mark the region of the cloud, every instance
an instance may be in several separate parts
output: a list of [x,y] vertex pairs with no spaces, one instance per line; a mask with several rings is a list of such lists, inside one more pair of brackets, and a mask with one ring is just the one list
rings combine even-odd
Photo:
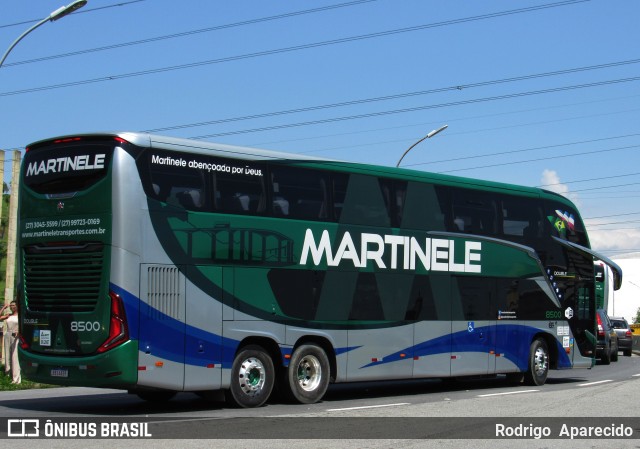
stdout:
[[[615,216],[601,219],[584,220],[592,249],[610,254],[620,255],[626,252],[636,252],[640,247],[640,230],[636,229],[620,229],[620,224],[614,229],[609,226],[604,226],[613,221],[617,221]],[[557,172],[549,169],[545,169],[542,174],[541,181],[542,188],[562,195],[571,200],[580,209],[581,204],[577,193],[571,193],[567,184],[563,184]]]
[[569,187],[561,182],[560,178],[557,172],[549,169],[545,169],[542,174],[541,181],[542,188],[562,195],[573,201],[578,207],[580,202],[577,194],[571,193]]
[[602,225],[612,220],[610,219],[601,219],[599,220],[586,220],[585,223],[592,248],[598,251],[616,251],[612,255],[619,255],[636,252],[640,249],[640,229],[605,229]]

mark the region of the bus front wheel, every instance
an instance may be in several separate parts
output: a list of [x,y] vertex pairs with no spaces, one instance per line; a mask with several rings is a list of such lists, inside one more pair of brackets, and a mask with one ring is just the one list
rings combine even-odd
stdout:
[[545,341],[541,339],[535,339],[530,347],[529,364],[528,370],[525,375],[525,380],[528,385],[539,386],[543,385],[546,381],[549,369],[549,353],[547,345]]
[[268,354],[262,347],[254,345],[250,345],[241,350],[235,358],[232,367],[230,388],[227,392],[226,397],[229,403],[245,408],[261,406],[269,397],[273,388],[274,382],[275,372],[272,360]]
[[324,395],[328,387],[330,378],[330,367],[328,358],[324,350],[320,347],[314,344],[304,344],[299,347],[293,352],[288,369],[286,370],[285,389],[291,398],[299,403],[308,404],[318,402]]

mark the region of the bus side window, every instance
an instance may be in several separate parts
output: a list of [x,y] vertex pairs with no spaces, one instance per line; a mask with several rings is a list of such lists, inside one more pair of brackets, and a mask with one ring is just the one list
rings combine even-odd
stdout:
[[395,227],[400,227],[401,225],[404,210],[404,206],[406,201],[407,185],[408,183],[405,181],[394,181],[393,197],[395,201],[394,207],[392,208],[393,212],[391,224]]
[[337,173],[332,174],[332,185],[333,217],[335,221],[340,221],[340,220],[344,206],[348,183],[349,183],[349,175],[345,174]]
[[169,189],[166,196],[162,195],[165,199],[166,203],[176,206],[184,208],[188,210],[202,210],[205,204],[204,191],[201,181],[198,177],[178,177],[174,176],[170,179],[170,183],[166,186],[161,187],[160,192],[165,188]]
[[160,201],[166,202],[168,194],[167,187],[166,185],[159,182],[158,183],[154,182],[155,183],[152,183],[151,197]]
[[[214,188],[216,203],[214,208],[218,211],[239,214],[261,214],[265,212],[266,208],[266,195],[263,176],[250,176],[239,174],[235,174],[219,172],[215,174]],[[257,171],[264,173],[265,169],[261,167]]]
[[201,189],[196,189],[189,186],[173,185],[166,199],[167,204],[181,207],[190,210],[201,210],[203,207],[203,197]]
[[407,185],[406,181],[393,180],[381,178],[379,181],[380,189],[389,221],[392,227],[400,227],[406,193]]
[[177,197],[180,204],[187,209],[192,210],[201,209],[202,205],[201,196],[200,190],[194,189],[190,189],[179,193]]
[[[190,168],[162,165],[151,163],[152,157],[157,153],[149,153],[148,166],[147,170],[141,170],[141,178],[143,181],[146,194],[150,197],[168,204],[190,210],[202,210],[206,208],[208,204],[206,190],[206,177],[202,172]],[[164,157],[164,153],[159,153],[160,157]]]
[[272,212],[274,216],[287,216],[291,218],[314,220],[326,219],[328,210],[327,175],[322,171],[282,166],[274,166],[271,171],[272,177]]
[[505,236],[521,238],[530,246],[534,246],[532,242],[542,237],[543,223],[542,211],[539,205],[539,201],[535,199],[505,197],[502,201],[502,231]]
[[498,234],[496,202],[492,195],[482,193],[464,189],[452,189],[453,221],[450,226],[450,229],[455,232],[463,232],[472,234],[485,235],[489,236]]

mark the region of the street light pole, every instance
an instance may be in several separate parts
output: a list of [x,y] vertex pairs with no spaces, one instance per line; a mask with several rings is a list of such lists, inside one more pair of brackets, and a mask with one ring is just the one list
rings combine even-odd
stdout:
[[24,37],[34,30],[48,21],[56,21],[69,14],[86,5],[87,0],[76,0],[66,6],[63,6],[54,11],[20,35],[11,45],[5,53],[0,61],[0,68],[10,52]]
[[400,164],[403,159],[409,152],[412,149],[420,143],[425,140],[434,136],[444,130],[449,126],[445,125],[441,127],[432,131],[409,147],[403,154],[396,165],[398,168]]
[[[16,255],[17,219],[17,208],[20,160],[21,154],[17,149],[14,153],[12,172],[9,219],[7,254],[5,295],[4,302],[8,303],[14,299],[14,283]],[[87,4],[87,0],[74,0],[70,4],[59,8],[21,34],[8,48],[0,60],[0,68],[11,51],[24,37],[34,30],[48,21],[56,21],[79,9]]]

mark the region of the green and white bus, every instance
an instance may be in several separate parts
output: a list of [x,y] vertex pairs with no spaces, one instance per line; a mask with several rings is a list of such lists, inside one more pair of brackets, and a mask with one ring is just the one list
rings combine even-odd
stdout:
[[574,205],[564,197],[544,190],[394,168],[361,164],[138,133],[66,135],[28,145],[21,173],[19,240],[20,360],[25,377],[38,382],[125,389],[149,400],[169,399],[177,392],[225,391],[230,402],[243,407],[259,406],[268,399],[275,384],[293,400],[307,404],[321,400],[330,382],[346,382],[507,374],[508,380],[543,385],[550,369],[589,368],[594,365],[595,325],[594,257],[611,264],[619,286],[622,272],[616,265],[591,251],[584,225]]

